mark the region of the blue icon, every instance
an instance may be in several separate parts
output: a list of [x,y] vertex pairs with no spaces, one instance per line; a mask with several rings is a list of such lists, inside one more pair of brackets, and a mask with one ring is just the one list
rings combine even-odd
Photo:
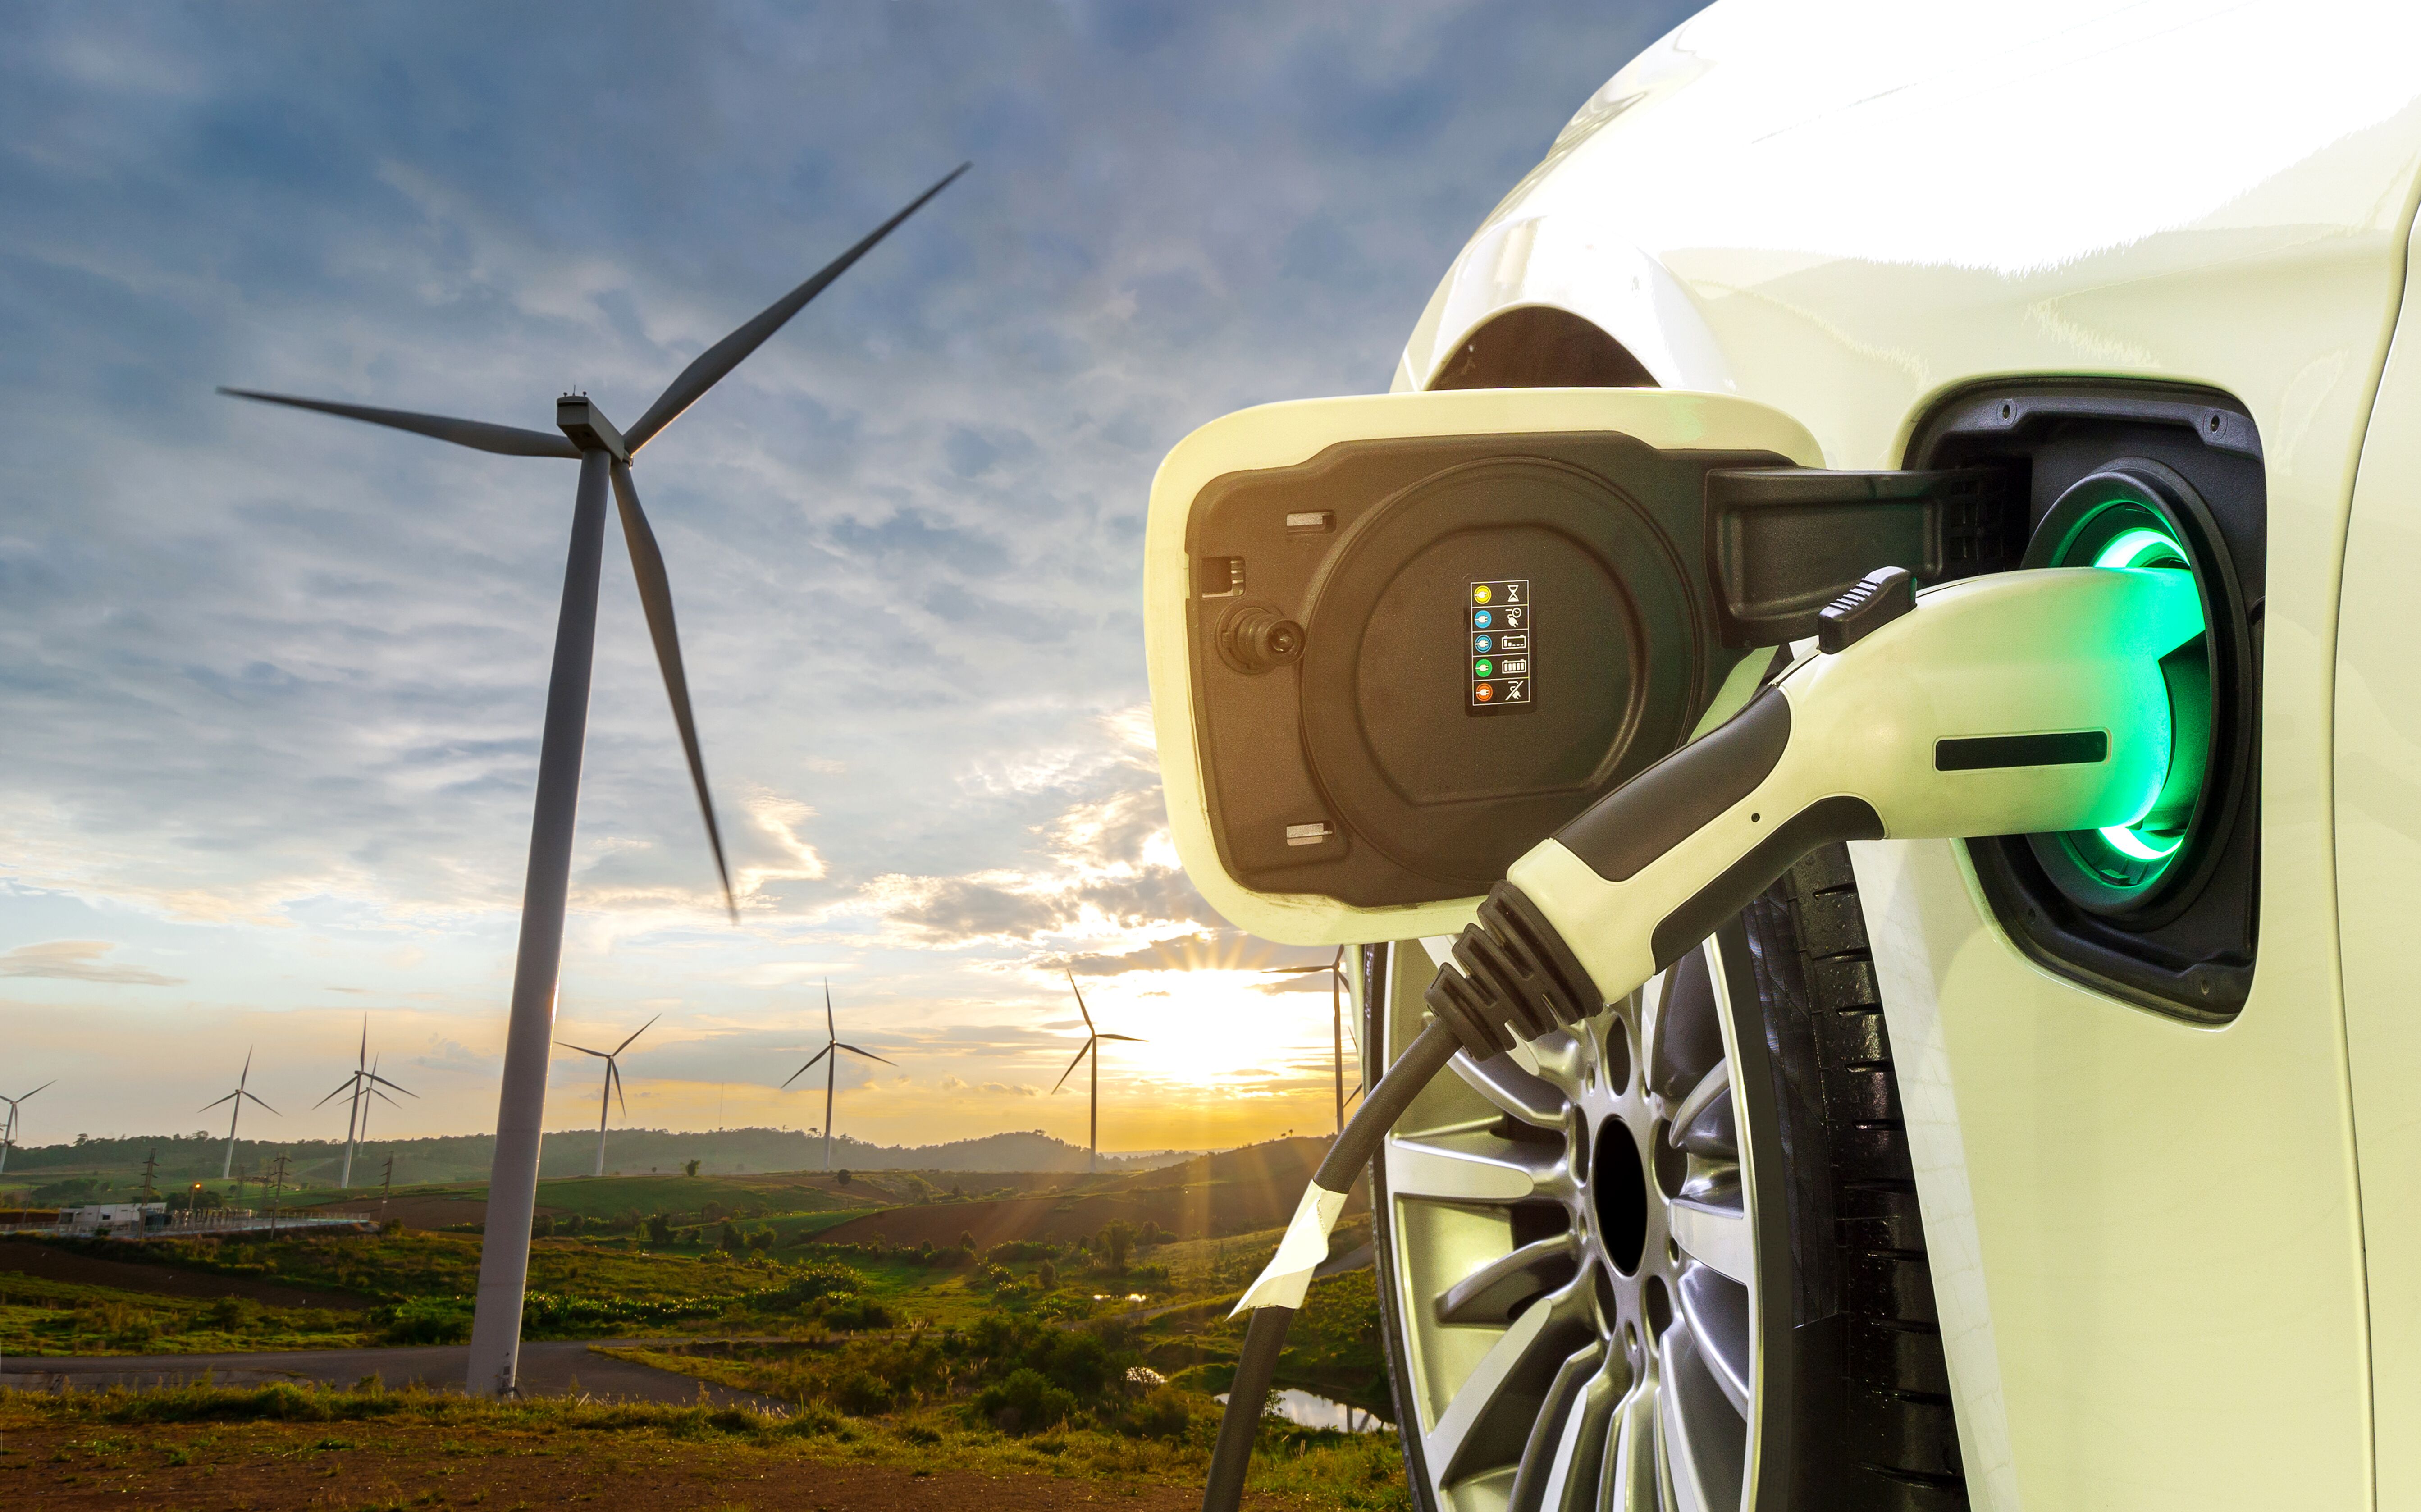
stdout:
[[1474,611],[1473,623],[1476,629],[1486,630],[1492,627],[1494,621],[1492,613],[1485,609]]
[[1487,634],[1479,634],[1475,637],[1474,647],[1475,653],[1484,654],[1490,652],[1493,647],[1493,638]]

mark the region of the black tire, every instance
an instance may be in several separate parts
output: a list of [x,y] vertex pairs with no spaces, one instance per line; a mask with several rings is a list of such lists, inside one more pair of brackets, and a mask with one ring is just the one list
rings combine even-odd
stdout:
[[[1908,1145],[1866,927],[1846,847],[1835,846],[1807,858],[1733,922],[1714,942],[1740,1045],[1733,1073],[1744,1082],[1738,1101],[1759,1152],[1752,1164],[1763,1274],[1788,1273],[1788,1299],[1769,1297],[1757,1335],[1765,1384],[1758,1403],[1757,1512],[1954,1512],[1968,1505]],[[1418,1389],[1408,1363],[1404,1255],[1382,1157],[1371,1173],[1382,1337],[1414,1505],[1426,1512],[1457,1512],[1438,1496],[1425,1456]],[[1410,943],[1364,951],[1365,1054],[1386,1054],[1388,1005],[1427,962]],[[1526,1469],[1515,1482],[1517,1501],[1538,1478]],[[1739,988],[1754,983],[1754,1011]]]

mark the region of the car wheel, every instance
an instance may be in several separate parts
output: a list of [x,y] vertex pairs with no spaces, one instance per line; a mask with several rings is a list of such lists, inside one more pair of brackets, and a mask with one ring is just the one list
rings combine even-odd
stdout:
[[[1967,1504],[1887,1037],[1847,850],[1836,846],[1811,857],[1704,945],[1614,1009],[1506,1056],[1456,1059],[1398,1120],[1373,1168],[1374,1237],[1384,1347],[1414,1503],[1426,1512],[1719,1512],[1845,1508],[1942,1512]],[[1383,1065],[1419,1030],[1431,958],[1409,941],[1362,953],[1367,1053]]]

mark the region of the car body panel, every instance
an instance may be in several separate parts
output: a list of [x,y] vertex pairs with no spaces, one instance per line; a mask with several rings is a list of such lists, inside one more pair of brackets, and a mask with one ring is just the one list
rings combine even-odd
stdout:
[[1835,468],[1892,468],[1930,404],[1967,383],[2005,377],[2094,375],[2209,384],[2241,399],[2265,443],[2269,496],[2259,970],[2244,1012],[2226,1028],[2198,1027],[2102,998],[2029,963],[1991,921],[1960,848],[1937,842],[1856,846],[1916,1161],[1975,1505],[2000,1508],[2362,1506],[2373,1498],[2363,1235],[2338,973],[2332,798],[2339,577],[2355,469],[2401,293],[2421,150],[2421,16],[2382,7],[2166,4],[2023,7],[1717,5],[1617,75],[1458,257],[1408,344],[1396,386],[1418,387],[1489,318],[1523,304],[1565,307],[1608,330],[1664,385],[1741,393],[1804,423]]
[[2420,653],[2421,484],[2421,311],[2408,299],[2384,371],[2355,483],[2339,614],[2334,761],[2338,852],[2336,895],[2368,1286],[2375,1420],[2387,1426],[2376,1446],[2379,1505],[2421,1506],[2421,1440],[2408,1426],[2421,1419],[2421,984],[2416,984],[2413,947],[2421,911],[2421,701],[2413,662]]

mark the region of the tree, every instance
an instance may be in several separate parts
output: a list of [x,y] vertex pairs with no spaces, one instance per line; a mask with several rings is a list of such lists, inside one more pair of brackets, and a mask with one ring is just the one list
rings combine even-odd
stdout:
[[1101,1234],[1101,1251],[1106,1258],[1110,1270],[1115,1272],[1124,1272],[1134,1238],[1134,1231],[1122,1220],[1117,1220],[1106,1224]]
[[741,1232],[736,1223],[726,1220],[721,1225],[719,1235],[719,1248],[727,1253],[738,1254],[742,1246]]
[[1046,1292],[1055,1289],[1059,1283],[1056,1268],[1051,1259],[1045,1258],[1040,1264],[1037,1272],[1037,1279],[1039,1288]]
[[852,1179],[851,1172],[846,1168],[842,1168],[836,1173],[836,1182],[843,1187],[851,1184]]
[[681,1167],[684,1175],[693,1177],[697,1176],[701,1162],[698,1159],[693,1158],[683,1161]]
[[665,1214],[659,1212],[649,1216],[645,1223],[645,1231],[648,1241],[660,1245],[671,1243],[673,1230],[670,1221]]

